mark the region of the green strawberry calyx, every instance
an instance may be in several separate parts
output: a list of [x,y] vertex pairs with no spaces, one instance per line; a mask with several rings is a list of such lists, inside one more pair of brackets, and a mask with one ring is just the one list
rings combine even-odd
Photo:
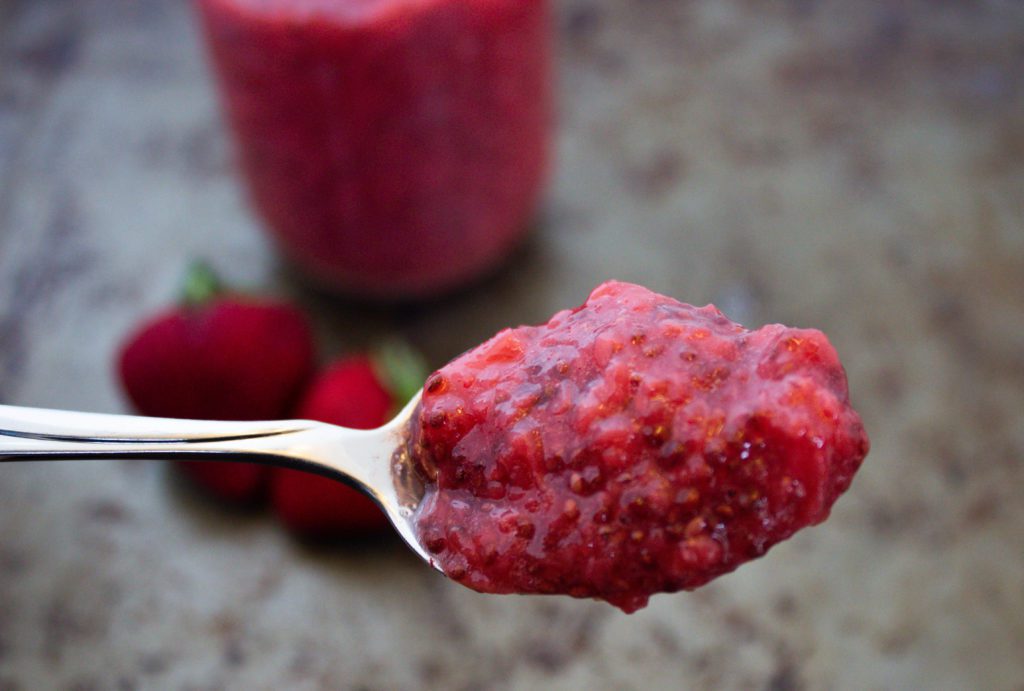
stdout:
[[417,351],[403,341],[393,339],[385,342],[375,349],[371,356],[371,361],[375,372],[386,389],[391,393],[398,409],[404,406],[421,388],[429,371],[425,360]]
[[197,308],[209,302],[224,291],[224,285],[215,270],[205,261],[197,260],[190,265],[185,275],[181,291],[181,304],[187,308]]

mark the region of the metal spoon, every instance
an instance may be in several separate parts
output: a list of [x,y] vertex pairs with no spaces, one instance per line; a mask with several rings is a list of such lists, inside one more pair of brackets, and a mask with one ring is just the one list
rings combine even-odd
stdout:
[[404,541],[425,561],[440,570],[418,538],[412,518],[425,490],[412,468],[407,449],[409,425],[421,396],[418,392],[400,413],[386,425],[372,431],[354,430],[315,421],[230,422],[187,420],[75,412],[0,405],[0,462],[59,460],[120,459],[199,461],[235,461],[306,470],[342,481],[366,493],[379,504]]

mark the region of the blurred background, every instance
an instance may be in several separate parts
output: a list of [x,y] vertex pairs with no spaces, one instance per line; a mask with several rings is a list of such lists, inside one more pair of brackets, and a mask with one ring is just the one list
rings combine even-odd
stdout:
[[229,513],[170,481],[159,463],[13,464],[0,468],[0,689],[537,689],[1024,689],[1024,152],[1024,6],[1020,2],[744,0],[556,0],[554,7],[557,120],[552,174],[533,234],[498,273],[444,299],[386,307],[340,299],[309,289],[278,261],[246,201],[192,6],[173,0],[0,0],[0,402],[125,413],[111,364],[119,342],[138,320],[174,299],[187,261],[203,256],[234,283],[294,300],[312,312],[322,352],[355,350],[388,333],[404,336],[436,367],[507,325],[542,322],[608,278],[634,281],[698,306],[710,302],[749,327],[771,322],[822,328],[840,352],[873,445],[868,461],[827,522],[775,548],[768,556],[691,594],[655,596],[648,608],[629,617],[602,603],[559,598],[482,596],[442,579],[390,538],[373,545],[308,548],[290,539],[266,513]]

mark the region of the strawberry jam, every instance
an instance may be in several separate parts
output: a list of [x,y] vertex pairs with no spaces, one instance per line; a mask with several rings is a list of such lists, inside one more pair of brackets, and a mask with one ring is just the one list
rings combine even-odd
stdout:
[[279,248],[310,277],[335,290],[379,298],[418,298],[451,290],[493,268],[511,252],[527,232],[546,179],[552,98],[548,0],[196,0],[250,197]]
[[447,575],[473,589],[490,593],[556,593],[604,599],[630,613],[646,605],[650,594],[693,589],[762,554],[803,527],[824,521],[837,497],[847,489],[870,446],[859,417],[850,406],[845,373],[832,346],[821,332],[773,325],[749,332],[711,306],[695,308],[629,283],[608,282],[597,288],[582,307],[556,314],[546,325],[508,329],[434,373],[427,381],[411,440],[413,459],[428,488],[416,519],[421,539]]

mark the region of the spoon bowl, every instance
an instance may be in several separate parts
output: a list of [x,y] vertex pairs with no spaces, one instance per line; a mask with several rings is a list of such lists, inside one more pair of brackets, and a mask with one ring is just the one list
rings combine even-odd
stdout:
[[407,447],[410,422],[421,399],[418,392],[394,419],[375,430],[356,430],[310,420],[250,422],[189,420],[91,413],[0,405],[0,462],[117,459],[237,462],[255,463],[316,473],[350,485],[371,497],[379,505],[407,545],[435,569],[442,570],[420,542],[413,520],[425,490],[412,466]]

